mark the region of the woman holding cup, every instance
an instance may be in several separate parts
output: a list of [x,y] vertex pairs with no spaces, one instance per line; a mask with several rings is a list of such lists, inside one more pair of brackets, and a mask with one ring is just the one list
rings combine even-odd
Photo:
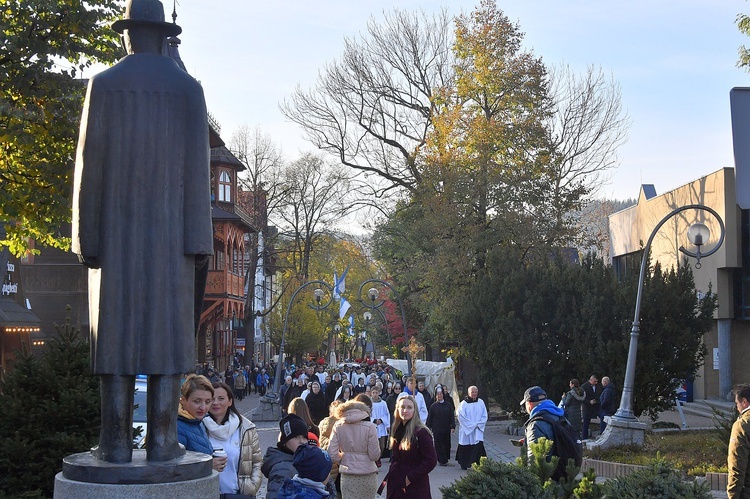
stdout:
[[263,456],[260,448],[258,435],[255,425],[249,420],[240,414],[234,403],[234,396],[230,387],[224,382],[213,383],[214,395],[207,417],[202,420],[214,451],[214,457],[224,453],[226,457],[226,466],[219,474],[220,494],[239,494],[248,498],[254,498],[260,487],[262,478],[261,467]]
[[[177,424],[178,436],[178,441],[185,446],[186,450],[212,455],[215,453],[204,427],[201,423],[208,412],[213,400],[214,390],[212,385],[207,378],[201,375],[189,374],[182,385]],[[212,467],[218,472],[223,471],[227,461],[227,457],[214,456]]]

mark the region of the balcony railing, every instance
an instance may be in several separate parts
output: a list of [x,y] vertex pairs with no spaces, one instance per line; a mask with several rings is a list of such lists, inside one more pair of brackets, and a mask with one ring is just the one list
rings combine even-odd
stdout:
[[244,278],[245,277],[222,271],[209,271],[206,287],[206,295],[222,295],[226,294],[231,296],[242,297],[244,296]]

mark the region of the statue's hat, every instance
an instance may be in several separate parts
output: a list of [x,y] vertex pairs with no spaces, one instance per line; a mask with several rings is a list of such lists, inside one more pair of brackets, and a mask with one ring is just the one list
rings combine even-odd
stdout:
[[182,31],[181,27],[173,23],[165,22],[164,8],[160,0],[128,0],[126,6],[124,19],[116,21],[112,24],[112,29],[120,34],[126,29],[139,26],[147,26],[158,27],[164,32],[166,36],[178,36]]

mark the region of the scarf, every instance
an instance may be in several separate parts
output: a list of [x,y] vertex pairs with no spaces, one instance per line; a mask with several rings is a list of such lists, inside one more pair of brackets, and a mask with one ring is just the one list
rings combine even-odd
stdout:
[[209,435],[218,440],[226,441],[236,432],[240,425],[241,421],[239,417],[232,412],[230,412],[228,421],[223,424],[219,424],[209,416],[204,418],[203,422]]

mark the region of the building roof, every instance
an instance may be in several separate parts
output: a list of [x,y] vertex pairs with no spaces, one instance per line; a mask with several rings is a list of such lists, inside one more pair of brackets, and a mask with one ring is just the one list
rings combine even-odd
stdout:
[[7,327],[40,326],[41,320],[29,310],[21,306],[14,299],[4,296],[0,298],[0,326]]
[[238,221],[242,221],[241,217],[233,213],[224,210],[220,208],[213,204],[211,209],[212,215],[212,220],[223,220]]
[[249,232],[258,232],[258,228],[253,223],[252,218],[237,206],[230,204],[226,204],[221,209],[216,203],[212,203],[212,221],[228,221],[237,223],[245,226]]
[[235,167],[237,171],[243,171],[246,169],[243,163],[233,155],[229,149],[222,145],[222,146],[211,148],[211,165],[223,165]]
[[657,196],[656,190],[654,185],[652,184],[642,184],[641,189],[643,197],[647,200],[651,199]]

